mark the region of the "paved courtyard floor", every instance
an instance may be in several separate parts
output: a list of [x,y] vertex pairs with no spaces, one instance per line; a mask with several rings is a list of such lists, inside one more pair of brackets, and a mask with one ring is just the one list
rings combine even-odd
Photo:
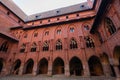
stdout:
[[47,77],[49,76],[41,75],[36,76],[28,75],[24,75],[20,76],[16,75],[12,75],[8,76],[0,77],[0,80],[120,80],[120,78],[108,77],[101,77],[103,76],[99,77],[87,77],[73,76],[68,77],[62,76],[58,76],[60,75],[55,76]]

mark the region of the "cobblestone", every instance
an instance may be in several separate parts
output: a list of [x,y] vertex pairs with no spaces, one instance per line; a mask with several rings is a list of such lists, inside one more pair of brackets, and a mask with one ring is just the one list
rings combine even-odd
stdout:
[[0,80],[120,80],[120,78],[116,79],[118,78],[110,77],[87,77],[73,76],[69,77],[61,76],[50,76],[52,77],[38,75],[38,76],[25,75],[21,76],[14,75],[10,75],[10,76],[1,77]]

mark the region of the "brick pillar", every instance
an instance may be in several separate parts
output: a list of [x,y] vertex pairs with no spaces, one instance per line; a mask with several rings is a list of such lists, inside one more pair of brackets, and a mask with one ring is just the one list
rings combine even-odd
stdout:
[[88,62],[84,62],[83,69],[84,72],[83,73],[85,77],[89,77],[90,75]]
[[70,76],[70,73],[69,64],[65,64],[65,76]]
[[37,62],[36,62],[33,67],[33,72],[32,73],[34,76],[37,75]]
[[109,77],[110,75],[111,77],[111,71],[110,64],[102,63],[102,65],[105,76]]
[[8,72],[5,66],[4,65],[1,71],[0,75],[8,75]]
[[21,65],[19,69],[19,73],[17,74],[22,75],[23,75],[24,71],[23,73],[24,69],[24,63],[21,63]]
[[53,62],[49,61],[48,66],[48,71],[47,75],[50,76],[52,76],[52,63]]

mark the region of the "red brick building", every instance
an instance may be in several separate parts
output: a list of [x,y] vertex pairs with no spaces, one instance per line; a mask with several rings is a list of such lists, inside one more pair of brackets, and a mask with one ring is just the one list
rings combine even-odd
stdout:
[[54,10],[42,13],[32,15],[28,16],[21,11],[12,1],[8,0],[4,0],[0,2],[0,75],[18,74],[19,75],[30,74],[35,75],[42,74],[46,74],[50,76],[52,75],[63,74],[67,76],[73,75],[80,76],[113,76],[120,77],[120,21],[119,23],[120,17],[120,0],[88,0],[87,2],[72,6],[64,8]]

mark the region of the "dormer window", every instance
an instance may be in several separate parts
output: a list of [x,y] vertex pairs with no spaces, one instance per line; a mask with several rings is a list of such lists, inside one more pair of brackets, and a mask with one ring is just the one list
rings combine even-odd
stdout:
[[80,8],[83,8],[84,6],[85,5],[81,5]]

